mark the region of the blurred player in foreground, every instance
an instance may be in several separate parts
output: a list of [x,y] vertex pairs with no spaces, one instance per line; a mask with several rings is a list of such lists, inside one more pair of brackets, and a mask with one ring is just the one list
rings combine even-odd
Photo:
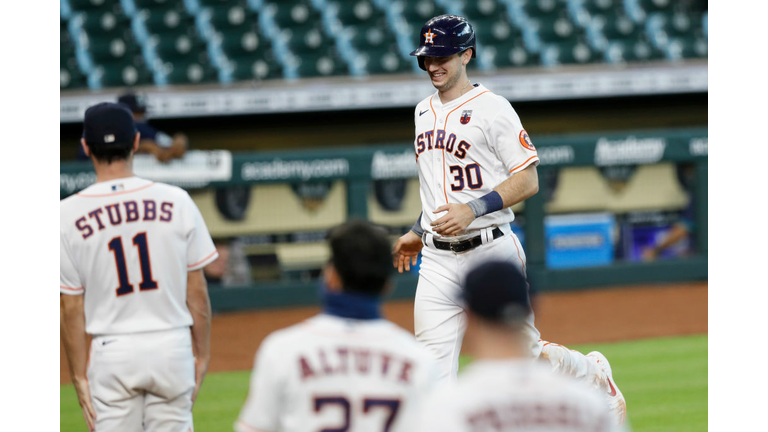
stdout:
[[[467,66],[476,55],[475,32],[464,18],[453,15],[441,15],[428,21],[422,28],[419,47],[410,54],[417,57],[419,66],[427,73],[437,92],[418,103],[414,113],[416,135],[414,146],[419,175],[422,212],[413,228],[399,239],[393,250],[394,264],[400,271],[407,270],[422,251],[422,260],[414,306],[414,326],[417,339],[426,345],[437,361],[441,381],[451,381],[456,379],[460,351],[467,325],[466,314],[460,297],[462,280],[471,268],[486,261],[503,260],[514,264],[521,272],[525,272],[525,253],[510,226],[515,216],[510,207],[538,193],[537,151],[509,102],[478,83],[473,84],[467,76]],[[602,382],[607,402],[614,410],[618,419],[625,418],[626,406],[623,396],[608,384],[608,379],[597,359],[542,340],[530,312],[524,326],[529,356],[547,358],[555,369],[590,382]]]
[[[188,431],[193,429],[192,406],[209,365],[211,310],[202,268],[218,256],[201,214],[188,194],[179,188],[134,177],[132,170],[133,156],[141,140],[129,110],[121,104],[103,103],[90,107],[85,114],[82,147],[93,163],[97,177],[96,183],[60,203],[60,326],[73,382],[89,431],[128,431],[151,430]],[[87,335],[92,337],[88,356]]]
[[525,326],[531,310],[525,278],[511,262],[489,261],[469,272],[463,285],[463,296],[467,306],[468,327],[466,347],[475,360],[463,370],[455,384],[439,388],[428,400],[418,432],[503,432],[510,431],[605,432],[619,430],[612,420],[611,413],[598,393],[572,377],[552,373],[551,368],[530,358]]
[[328,236],[332,256],[323,273],[323,313],[294,326],[273,333],[262,342],[257,354],[248,397],[235,425],[237,432],[289,432],[342,431],[373,432],[378,431],[401,432],[411,431],[420,413],[423,396],[433,382],[434,369],[428,354],[409,332],[382,318],[380,311],[381,298],[387,289],[391,267],[390,243],[385,233],[366,222],[351,221],[333,229]]

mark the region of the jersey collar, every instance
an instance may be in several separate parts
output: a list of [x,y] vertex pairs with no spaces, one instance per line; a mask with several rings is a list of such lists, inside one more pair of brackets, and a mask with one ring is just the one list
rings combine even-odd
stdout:
[[477,83],[473,83],[473,88],[462,96],[447,103],[443,104],[440,99],[438,90],[436,90],[432,98],[432,102],[434,109],[449,109],[454,108],[459,105],[464,103],[470,99],[474,97],[487,90],[482,84]]
[[134,176],[133,177],[129,177],[94,183],[77,194],[84,197],[95,196],[103,196],[113,194],[130,192],[131,191],[142,188],[154,182]]

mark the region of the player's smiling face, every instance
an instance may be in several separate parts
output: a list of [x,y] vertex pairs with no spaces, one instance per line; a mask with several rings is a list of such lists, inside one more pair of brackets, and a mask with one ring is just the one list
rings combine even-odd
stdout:
[[440,91],[443,92],[450,90],[459,80],[463,72],[462,61],[459,53],[448,57],[424,57],[424,64],[427,71],[430,76],[433,86]]

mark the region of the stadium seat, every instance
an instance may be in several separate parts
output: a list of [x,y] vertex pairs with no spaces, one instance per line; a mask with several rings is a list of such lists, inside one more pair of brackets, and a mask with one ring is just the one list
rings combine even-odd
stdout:
[[541,59],[541,64],[547,66],[553,66],[563,64],[584,64],[591,63],[601,60],[600,54],[596,52],[586,43],[580,40],[571,40],[558,43],[547,44],[542,48]]
[[133,61],[133,57],[141,57],[141,48],[133,41],[121,38],[88,38],[88,49],[94,62],[100,64],[107,62],[126,61]]
[[158,34],[175,33],[173,34],[194,32],[194,17],[184,9],[172,4],[171,8],[143,9],[138,13],[138,17],[142,20],[149,34]]
[[281,78],[283,74],[282,67],[275,59],[274,55],[271,49],[267,49],[252,55],[237,57],[230,57],[228,66],[235,80],[261,80]]
[[482,20],[497,19],[502,16],[506,16],[506,8],[501,2],[494,0],[462,0],[460,3],[462,7],[464,15],[475,28],[476,32],[480,26],[475,23]]
[[209,189],[194,191],[190,193],[201,212],[213,237],[228,237],[257,234],[285,234],[299,232],[326,230],[344,222],[347,216],[347,206],[346,187],[344,182],[336,181],[332,186],[320,207],[312,211],[307,209],[288,184],[257,185],[251,188],[251,200],[246,212],[245,218],[241,221],[229,221],[222,216],[216,206],[214,191]]
[[201,7],[214,6],[246,6],[248,0],[197,0]]
[[319,23],[313,23],[306,26],[294,26],[290,28],[283,29],[281,35],[286,41],[289,48],[293,53],[298,54],[325,49],[334,46],[333,39],[327,35]]
[[584,37],[584,30],[575,23],[568,15],[565,11],[561,11],[556,17],[548,16],[537,18],[532,20],[532,24],[535,29],[538,36],[543,43],[560,42],[566,42],[571,41],[575,38]]
[[348,74],[348,70],[347,65],[342,58],[338,55],[333,47],[323,51],[306,52],[298,56],[294,56],[294,60],[300,77],[334,76]]
[[634,23],[628,16],[621,14],[601,14],[593,16],[591,23],[596,30],[600,31],[605,38],[611,41],[633,41],[641,37],[643,30],[642,26]]
[[664,53],[641,38],[634,41],[630,40],[626,41],[615,41],[609,42],[608,46],[604,53],[606,62],[612,63],[635,62],[641,62],[657,60],[664,58]]
[[80,19],[82,28],[91,38],[120,38],[133,40],[133,34],[130,27],[130,19],[121,12],[113,12],[91,11],[90,12],[77,14],[77,19]]
[[[67,90],[83,88],[87,87],[87,80],[77,67],[69,67],[64,64],[62,64],[60,68],[60,90]],[[66,59],[66,63],[70,63],[72,59]],[[62,58],[62,62],[64,62],[65,58]]]
[[88,11],[111,12],[115,13],[122,10],[120,0],[68,0],[70,8],[74,11]]
[[258,25],[258,14],[251,10],[241,5],[237,4],[224,3],[208,7],[201,12],[201,16],[209,20],[212,25],[217,29],[222,30],[228,29],[232,30],[237,29],[243,30],[252,28]]
[[530,18],[541,19],[549,21],[553,21],[565,11],[563,3],[559,0],[521,0],[523,12]]
[[477,18],[473,24],[475,30],[477,41],[485,46],[515,42],[520,43],[522,40],[522,32],[515,26],[507,20],[505,16],[500,17],[486,18]]
[[107,63],[102,64],[96,67],[95,73],[102,87],[127,87],[150,84],[153,82],[151,74],[144,64],[140,56],[129,60]]
[[409,72],[413,70],[409,59],[403,59],[399,54],[396,47],[391,47],[380,50],[374,49],[370,49],[360,52],[365,62],[365,69],[367,73],[372,74],[402,73]]
[[500,68],[511,67],[536,66],[540,64],[540,55],[526,50],[522,43],[518,42],[510,42],[502,44],[500,43],[489,46],[487,44],[483,49],[489,52],[496,67]]
[[672,0],[637,0],[641,8],[647,13],[657,12],[662,11],[670,11],[674,8],[676,1]]
[[415,46],[418,46],[419,38],[418,33],[423,25],[431,18],[446,13],[445,8],[437,4],[432,0],[426,0],[415,2],[401,0],[394,4],[395,6],[407,23],[410,28],[410,34],[412,34],[415,42]]
[[180,59],[163,63],[163,71],[166,77],[168,84],[197,84],[201,83],[214,82],[218,80],[216,68],[215,70],[207,60],[207,55],[204,52],[195,54],[196,59]]
[[702,14],[690,14],[682,12],[667,13],[657,12],[658,13],[649,14],[646,23],[646,31],[650,33],[663,32],[670,37],[679,37],[693,34],[696,30],[701,30]]
[[337,17],[342,24],[346,26],[355,25],[365,25],[369,27],[377,27],[382,24],[385,17],[384,12],[378,9],[371,0],[338,0],[334,2],[338,7]]
[[635,211],[645,211],[652,210],[667,211],[680,210],[686,207],[690,198],[678,181],[675,166],[671,162],[651,165],[640,165],[627,183],[625,188],[611,199],[608,209],[615,213],[625,213]]
[[598,169],[594,167],[571,167],[560,169],[558,177],[557,186],[554,191],[552,201],[545,205],[546,213],[559,213],[601,211],[607,210],[611,201],[612,191]]
[[206,43],[196,33],[188,31],[184,31],[179,33],[175,33],[156,34],[150,37],[148,42],[149,46],[153,47],[157,55],[164,61],[172,61],[184,59],[189,60],[194,59],[201,54],[205,55]]
[[275,10],[274,20],[280,28],[290,28],[296,26],[304,26],[316,23],[320,23],[321,19],[320,12],[316,10],[310,1],[306,0],[270,0],[267,4]]
[[702,36],[687,36],[685,37],[671,38],[666,47],[668,59],[679,60],[685,58],[706,58],[708,54],[708,44],[706,39]]
[[263,35],[259,33],[253,28],[235,29],[227,29],[217,33],[213,36],[212,40],[221,47],[222,51],[229,57],[236,57],[257,56],[266,50],[271,49],[271,42]]
[[353,47],[361,52],[370,49],[385,49],[396,45],[396,38],[393,32],[388,28],[384,19],[380,18],[373,21],[374,25],[365,24],[348,26],[345,31],[350,36],[350,41]]

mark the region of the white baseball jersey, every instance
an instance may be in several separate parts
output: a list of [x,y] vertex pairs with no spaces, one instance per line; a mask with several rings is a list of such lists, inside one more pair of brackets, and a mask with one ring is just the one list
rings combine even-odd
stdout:
[[614,426],[607,406],[600,396],[584,384],[570,377],[552,372],[551,368],[528,359],[478,361],[468,366],[462,373],[455,384],[438,388],[429,398],[419,428],[412,429],[424,432],[606,432],[617,430],[618,426]]
[[[416,138],[414,143],[418,167],[423,215],[421,219],[422,228],[427,232],[434,233],[430,223],[446,213],[432,214],[435,209],[447,203],[466,203],[487,194],[509,177],[531,165],[539,162],[536,150],[523,127],[517,114],[506,99],[491,92],[482,85],[476,84],[473,89],[455,100],[442,104],[437,91],[416,106],[415,115]],[[468,227],[467,232],[510,223],[515,217],[510,207],[475,219]]]
[[193,320],[186,305],[187,283],[187,272],[202,268],[217,258],[218,254],[199,211],[189,195],[180,188],[135,177],[94,184],[77,194],[60,201],[60,293],[71,295],[84,295],[86,332],[93,335],[120,334],[162,330],[192,326]]
[[294,326],[272,333],[262,344],[257,353],[249,394],[235,427],[240,432],[266,431],[271,432],[313,432],[323,430],[337,430],[367,432],[400,432],[413,431],[413,425],[421,411],[422,400],[434,381],[433,376],[434,369],[428,355],[410,333],[383,319],[367,320],[353,320],[322,314]]

